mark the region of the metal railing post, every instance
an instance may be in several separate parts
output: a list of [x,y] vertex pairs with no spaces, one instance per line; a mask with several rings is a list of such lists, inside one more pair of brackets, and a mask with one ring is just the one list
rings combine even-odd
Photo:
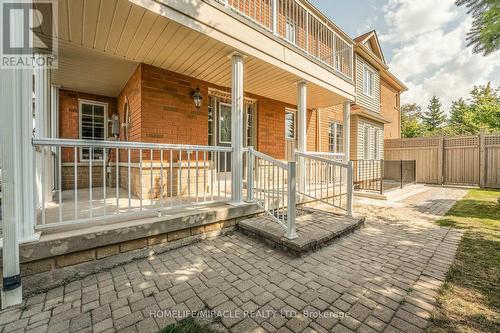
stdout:
[[254,185],[254,162],[253,147],[248,147],[247,156],[247,200],[249,201],[253,201],[254,199],[254,195],[253,191]]
[[384,172],[384,161],[382,158],[380,161],[380,194],[383,194],[383,190]]
[[347,194],[346,211],[346,215],[349,216],[353,216],[353,161],[349,161],[348,163],[347,174],[347,180],[346,184],[347,188]]
[[273,22],[272,29],[273,32],[276,36],[278,33],[278,8],[277,4],[278,0],[272,0],[272,18]]
[[288,185],[287,183],[288,188],[287,209],[287,230],[286,237],[289,239],[294,239],[299,237],[296,233],[296,162],[291,160],[288,164]]

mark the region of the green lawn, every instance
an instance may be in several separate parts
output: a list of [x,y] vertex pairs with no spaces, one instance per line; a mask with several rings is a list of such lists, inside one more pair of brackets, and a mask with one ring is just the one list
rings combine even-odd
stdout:
[[446,281],[439,293],[437,310],[432,316],[432,324],[429,328],[428,332],[500,332],[500,210],[500,206],[497,202],[497,198],[500,197],[500,191],[475,189],[469,191],[466,197],[455,204],[445,217],[437,222],[442,226],[448,226],[466,230],[459,246],[455,260],[446,277]]

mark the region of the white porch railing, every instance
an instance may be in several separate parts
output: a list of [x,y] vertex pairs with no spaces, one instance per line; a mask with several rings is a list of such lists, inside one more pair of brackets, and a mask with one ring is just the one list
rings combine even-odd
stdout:
[[287,42],[297,47],[309,55],[330,67],[334,71],[348,78],[353,79],[353,46],[332,29],[327,22],[308,9],[306,5],[300,0],[216,0],[280,37]]
[[307,153],[295,152],[297,164],[305,169],[299,173],[304,176],[303,190],[299,187],[297,193],[313,200],[321,202],[345,211],[348,216],[352,216],[353,212],[353,162],[343,163],[327,158],[316,156],[322,153]]
[[343,162],[345,157],[345,154],[341,153],[320,152],[307,152],[308,155],[313,155],[311,156],[319,157],[334,161],[339,162]]
[[289,239],[297,238],[295,222],[296,214],[296,162],[291,162],[285,163],[255,150],[250,146],[247,151],[247,199],[256,203],[274,220],[286,230],[286,237]]
[[[34,150],[43,154],[51,154],[55,150],[55,165],[58,185],[53,198],[42,197],[36,227],[43,228],[136,213],[151,213],[159,215],[167,209],[196,204],[227,201],[231,200],[230,167],[231,147],[195,146],[130,142],[53,139],[33,139]],[[42,189],[48,180],[44,178],[43,164],[40,179]]]

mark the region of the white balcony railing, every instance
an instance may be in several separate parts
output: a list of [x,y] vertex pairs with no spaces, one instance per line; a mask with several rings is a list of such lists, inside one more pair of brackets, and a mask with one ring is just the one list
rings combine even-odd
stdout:
[[278,36],[287,42],[297,47],[310,56],[325,64],[336,72],[348,78],[352,79],[353,75],[353,46],[334,31],[331,27],[303,5],[301,1],[297,0],[216,0],[249,19]]

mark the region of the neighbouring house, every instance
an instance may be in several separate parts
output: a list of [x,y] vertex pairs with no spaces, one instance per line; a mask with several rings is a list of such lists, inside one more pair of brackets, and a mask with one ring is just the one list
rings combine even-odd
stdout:
[[355,43],[354,52],[355,80],[356,97],[355,101],[351,106],[351,160],[378,160],[383,159],[384,139],[401,138],[401,126],[400,95],[407,90],[406,86],[390,72],[385,60],[376,32],[371,31],[353,39]]
[[[265,211],[283,227],[288,238],[296,237],[294,224],[296,200],[320,200],[352,215],[353,178],[358,172],[349,160],[382,158],[383,138],[399,137],[399,96],[406,88],[388,71],[375,32],[352,39],[307,0],[206,0],[201,1],[132,0],[82,1],[58,0],[58,67],[53,69],[36,68],[32,77],[15,71],[9,74],[27,84],[11,86],[8,79],[2,79],[6,107],[24,107],[19,117],[31,117],[30,105],[34,94],[35,134],[32,142],[30,126],[25,126],[1,147],[4,154],[19,149],[14,159],[4,160],[4,168],[22,165],[14,176],[23,177],[16,196],[24,200],[20,225],[15,227],[22,244],[20,257],[24,276],[100,259],[139,248],[178,241],[231,226],[246,217]],[[20,204],[4,194],[4,204]],[[20,121],[15,113],[8,121]]]

